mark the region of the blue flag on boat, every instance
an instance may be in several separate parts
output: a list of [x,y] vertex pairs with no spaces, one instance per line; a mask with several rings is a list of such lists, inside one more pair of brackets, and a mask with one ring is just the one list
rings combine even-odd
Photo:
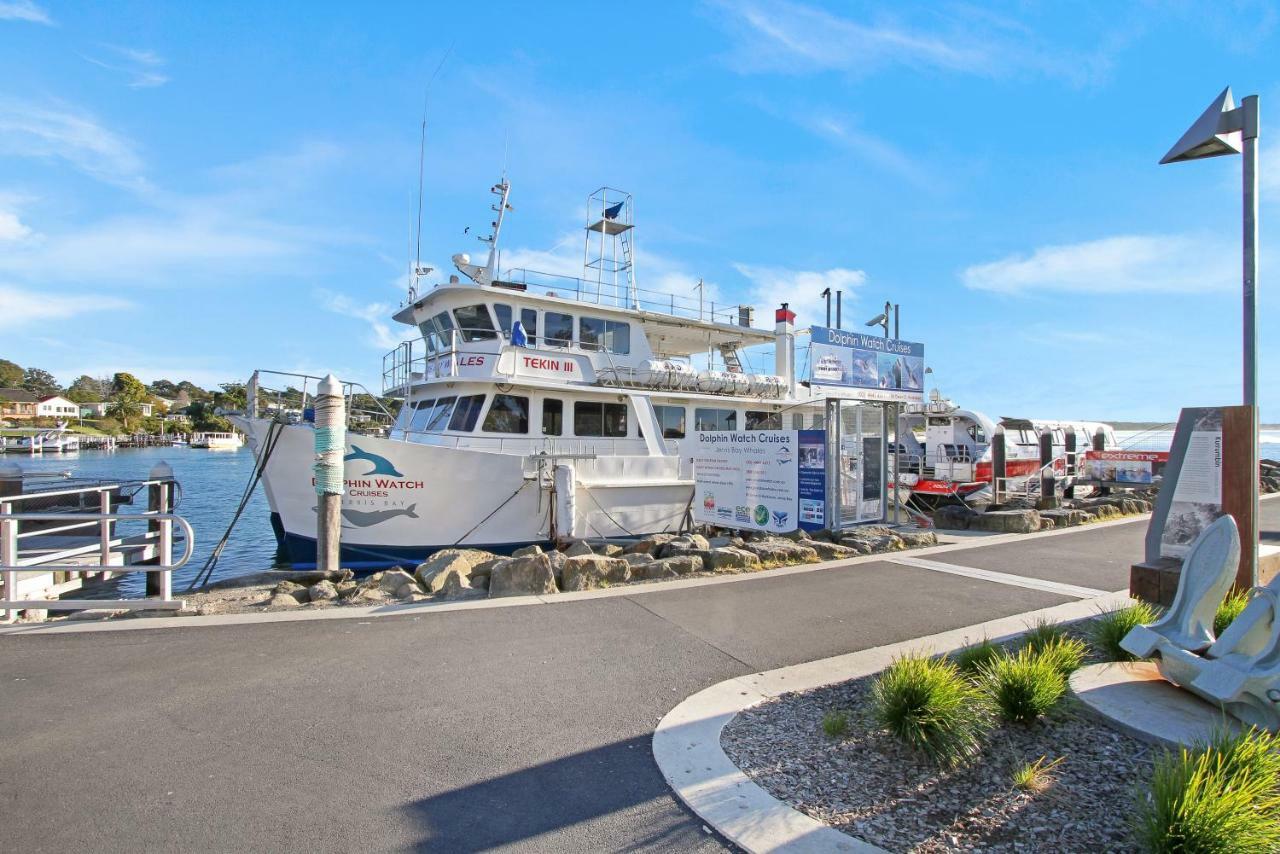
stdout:
[[512,324],[510,339],[512,345],[520,347],[526,347],[528,343],[527,335],[521,321],[517,320]]
[[621,202],[604,209],[603,217],[607,220],[615,220],[619,215],[625,203],[626,202]]

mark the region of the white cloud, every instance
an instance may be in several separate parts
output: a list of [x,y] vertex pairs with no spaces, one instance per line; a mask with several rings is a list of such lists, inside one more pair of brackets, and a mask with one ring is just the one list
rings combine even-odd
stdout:
[[811,132],[823,137],[860,156],[866,160],[891,172],[919,187],[933,186],[935,181],[918,162],[905,152],[886,140],[861,130],[850,122],[829,114],[807,113],[797,119],[798,123]]
[[84,313],[131,308],[132,304],[125,300],[93,294],[71,294],[27,291],[8,285],[0,285],[0,328],[19,329],[31,324],[47,320],[60,320]]
[[762,0],[718,0],[716,18],[736,37],[726,62],[739,73],[808,73],[826,71],[865,73],[884,67],[899,65],[992,76],[1018,70],[1038,72],[1080,83],[1090,82],[1109,68],[1105,54],[1073,55],[1060,49],[1051,51],[1023,25],[971,6],[929,10],[930,26],[911,24],[880,14],[874,22],[838,16],[821,9],[793,2]]
[[1037,291],[1060,291],[1081,293],[1156,292],[1196,292],[1231,288],[1239,284],[1239,250],[1228,241],[1191,235],[1125,235],[1072,244],[1039,247],[1029,255],[1012,255],[993,262],[969,266],[960,274],[965,286],[974,289],[1016,294]]
[[130,142],[105,128],[89,115],[61,106],[44,106],[12,99],[0,99],[0,155],[21,156],[62,159],[81,171],[107,183],[139,189],[147,188],[147,181],[142,177],[143,163]]
[[15,20],[48,25],[52,25],[53,21],[45,10],[30,0],[7,0],[7,2],[0,2],[0,20]]
[[26,239],[32,233],[31,229],[22,223],[16,214],[8,211],[0,210],[0,242],[14,242]]
[[836,291],[843,291],[843,308],[848,311],[856,301],[856,292],[868,280],[864,271],[846,268],[834,268],[823,271],[809,271],[757,266],[735,263],[734,268],[752,283],[750,298],[755,305],[771,309],[785,302],[797,313],[800,324],[819,323],[825,320],[826,300],[820,295],[824,289],[831,288],[834,308]]
[[344,295],[321,289],[314,293],[325,309],[336,314],[361,320],[369,326],[368,345],[385,351],[399,346],[403,341],[417,337],[416,333],[406,327],[404,332],[398,336],[393,333],[389,321],[393,308],[387,303],[373,303],[361,304]]
[[109,62],[93,56],[81,54],[82,58],[91,63],[108,70],[125,74],[130,77],[129,88],[151,88],[161,86],[170,79],[158,69],[166,63],[163,58],[151,50],[141,50],[113,45],[103,45],[104,49],[119,57],[118,62]]

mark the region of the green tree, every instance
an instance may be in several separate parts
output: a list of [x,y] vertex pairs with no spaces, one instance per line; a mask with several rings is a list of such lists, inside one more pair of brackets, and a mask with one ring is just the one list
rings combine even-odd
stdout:
[[148,390],[154,395],[164,398],[171,399],[176,398],[179,393],[179,389],[178,385],[166,379],[160,379],[153,382],[148,386]]
[[147,400],[148,393],[145,385],[130,373],[118,372],[113,376],[108,414],[122,422],[126,430],[132,430],[142,411],[141,405]]
[[60,394],[62,389],[52,374],[40,368],[30,367],[24,371],[22,379],[22,388],[41,396],[47,396]]
[[199,400],[209,400],[213,397],[211,393],[186,380],[177,383],[177,388],[181,391],[186,392],[190,399],[194,401]]
[[0,387],[9,388],[15,388],[20,387],[23,380],[24,372],[21,366],[11,361],[4,359],[0,359]]
[[226,432],[231,430],[232,426],[228,420],[216,414],[214,404],[210,401],[197,401],[188,406],[187,413],[192,423],[192,428],[199,432]]
[[98,379],[93,378],[87,375],[81,375],[67,388],[66,397],[74,402],[81,403],[97,402],[102,401],[109,397],[111,391],[110,384]]

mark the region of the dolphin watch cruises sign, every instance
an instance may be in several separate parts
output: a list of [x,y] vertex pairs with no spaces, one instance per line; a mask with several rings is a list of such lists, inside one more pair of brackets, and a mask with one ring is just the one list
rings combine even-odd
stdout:
[[425,485],[425,481],[407,478],[388,457],[366,451],[352,443],[349,452],[344,457],[344,490],[341,513],[345,525],[365,528],[400,517],[417,518],[416,501]]
[[924,344],[813,325],[811,329],[810,377],[811,385],[847,389],[851,392],[837,396],[884,402],[922,402],[924,397]]

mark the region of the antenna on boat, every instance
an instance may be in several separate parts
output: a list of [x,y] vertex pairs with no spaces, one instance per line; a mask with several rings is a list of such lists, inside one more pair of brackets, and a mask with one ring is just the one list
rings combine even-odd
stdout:
[[416,297],[417,281],[431,272],[432,268],[423,266],[421,262],[421,242],[425,153],[425,141],[429,100],[432,85],[436,77],[451,54],[456,42],[452,42],[428,80],[424,92],[424,104],[421,125],[417,209],[417,220],[415,258],[414,267],[412,273],[411,298]]

